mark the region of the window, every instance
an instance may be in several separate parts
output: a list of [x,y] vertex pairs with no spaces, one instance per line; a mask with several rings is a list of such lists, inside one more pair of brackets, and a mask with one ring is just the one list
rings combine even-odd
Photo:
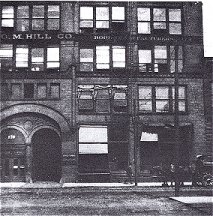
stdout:
[[[139,111],[147,113],[151,112],[160,113],[170,113],[174,112],[174,103],[175,105],[174,96],[174,87],[172,86],[139,86]],[[179,108],[179,112],[186,112],[186,89],[184,86],[180,86],[179,89],[179,96],[178,100]]]
[[[178,66],[178,72],[181,73],[183,68],[183,51],[182,46],[174,47],[176,46],[170,46],[170,72],[173,73],[175,72],[175,66],[177,62]],[[177,52],[178,52],[176,55],[176,49],[178,49]]]
[[44,6],[42,5],[34,5],[32,11],[32,30],[44,30],[44,15],[45,11],[44,10]]
[[152,112],[153,108],[152,110],[152,87],[150,86],[140,86],[139,89],[139,110],[145,112]]
[[80,71],[93,71],[93,49],[80,49]]
[[[80,71],[93,71],[93,66],[95,61],[96,62],[95,67],[96,65],[96,69],[102,70],[103,69],[118,68],[125,68],[126,64],[125,62],[126,60],[126,55],[125,46],[96,46],[95,50],[87,48],[81,48],[80,51]],[[94,53],[96,53],[96,58],[94,61]]]
[[18,45],[16,49],[16,67],[19,68],[27,68],[28,66],[28,46],[26,45]]
[[0,68],[1,70],[5,70],[12,71],[13,63],[13,45],[11,44],[1,44],[0,47]]
[[57,47],[48,47],[47,50],[47,69],[57,69],[58,67],[58,70],[60,65],[59,58],[59,48]]
[[29,6],[18,6],[17,11],[17,31],[29,31]]
[[45,84],[38,84],[37,87],[37,98],[40,99],[46,99],[47,97],[47,84],[43,83]]
[[181,15],[181,9],[175,9],[177,8],[172,9],[160,8],[146,8],[140,7],[137,9],[138,25],[138,33],[141,34],[152,34],[150,33],[157,34],[172,34],[177,35],[182,34]]
[[167,47],[165,46],[155,46],[154,49],[154,72],[164,73],[168,73],[167,55]]
[[22,97],[22,88],[21,84],[13,83],[11,85],[11,99],[21,99]]
[[7,100],[9,97],[9,92],[8,83],[1,83],[1,91],[0,94],[1,92],[0,97],[2,100]]
[[162,74],[173,73],[175,72],[175,65],[177,61],[178,67],[178,72],[182,72],[183,66],[183,50],[182,46],[152,46],[148,47],[144,46],[140,47],[139,48],[138,52],[139,64],[139,71],[145,73],[153,72]]
[[[180,112],[185,112],[186,110],[186,91],[185,87],[179,87],[178,92],[178,108]],[[175,109],[175,90],[173,86],[172,91],[172,100],[173,98],[172,107],[173,112]]]
[[31,51],[31,71],[43,71],[44,69],[44,48],[32,48]]
[[138,51],[139,59],[139,71],[142,72],[152,72],[152,50],[148,49],[142,49]]
[[14,26],[14,7],[12,6],[3,6],[2,9],[2,30],[4,31],[13,30]]
[[109,7],[96,7],[96,28],[97,30],[101,29],[99,30],[109,29]]
[[169,87],[155,87],[156,95],[156,112],[169,112]]
[[128,107],[127,106],[127,86],[123,85],[125,86],[119,85],[113,85],[113,93],[112,91],[113,97],[113,111],[116,112],[127,112]]
[[50,98],[55,99],[59,99],[60,97],[60,84],[58,83],[51,83],[50,86]]
[[94,109],[94,88],[93,86],[85,85],[85,86],[83,85],[79,85],[78,90],[78,106],[79,112],[92,112]]
[[24,86],[24,98],[27,99],[33,99],[34,97],[34,84],[32,83],[25,83]]
[[79,154],[107,154],[108,152],[108,144],[107,127],[105,126],[80,126],[79,133]]
[[86,113],[106,113],[113,112],[120,113],[127,112],[127,86],[125,85],[79,85],[78,88],[78,106],[79,112],[83,114]]
[[109,46],[97,46],[96,49],[96,68],[99,69],[109,69],[110,67],[110,61]]
[[112,52],[113,62],[113,67],[125,68],[125,47],[123,46],[112,46],[112,50],[113,54]]
[[119,6],[111,6],[113,7],[107,6],[99,6],[95,7],[87,6],[81,6],[80,9],[80,28],[82,33],[90,33],[94,31],[101,32],[108,32],[110,29],[114,32],[124,31],[126,27],[125,22],[125,7]]
[[59,28],[59,23],[60,13],[60,9],[58,5],[48,5],[48,9],[47,18],[48,16],[47,25],[47,29],[50,30],[58,30]]
[[[16,26],[16,30],[26,32],[24,31],[39,30],[59,30],[60,26],[59,19],[60,21],[60,9],[59,5],[34,5],[31,7],[27,5],[20,5],[18,6],[3,6],[2,9],[2,29],[3,31],[14,30],[14,26]],[[16,17],[16,24],[14,24],[14,17]]]

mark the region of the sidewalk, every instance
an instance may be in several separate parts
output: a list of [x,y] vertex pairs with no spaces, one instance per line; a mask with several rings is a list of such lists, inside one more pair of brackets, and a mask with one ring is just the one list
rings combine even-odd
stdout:
[[[133,183],[134,184],[116,183],[62,183],[64,184],[53,182],[37,182],[33,183],[17,182],[8,182],[4,183],[0,183],[0,188],[68,188],[87,187],[133,187],[136,185]],[[137,184],[138,187],[162,187],[162,182],[142,182]],[[193,184],[190,182],[184,182],[184,185],[186,186],[190,186]]]

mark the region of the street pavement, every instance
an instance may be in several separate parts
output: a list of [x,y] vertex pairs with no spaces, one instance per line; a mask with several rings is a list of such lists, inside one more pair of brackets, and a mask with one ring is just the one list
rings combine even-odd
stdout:
[[105,184],[107,183],[67,183],[61,184],[50,182],[37,182],[32,184],[26,183],[0,183],[1,191],[1,208],[0,212],[2,216],[23,215],[23,216],[44,215],[114,215],[182,215],[186,216],[191,215],[213,215],[212,212],[213,203],[212,188],[198,188],[187,186],[180,189],[180,197],[174,197],[174,187],[161,187],[161,185],[140,183],[136,186],[133,184],[111,183]]

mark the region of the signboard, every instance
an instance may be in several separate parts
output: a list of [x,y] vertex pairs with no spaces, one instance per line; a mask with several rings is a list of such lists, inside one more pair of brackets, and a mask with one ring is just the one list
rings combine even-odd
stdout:
[[28,42],[37,41],[46,41],[44,42],[51,41],[85,41],[106,41],[110,42],[127,41],[131,42],[138,41],[147,41],[170,42],[174,44],[186,43],[187,44],[203,44],[203,40],[201,36],[195,36],[169,35],[160,36],[146,35],[130,35],[129,33],[119,34],[115,34],[111,33],[107,34],[86,34],[64,33],[54,33],[48,32],[50,33],[44,33],[39,32],[35,33],[2,33],[1,36],[1,40],[2,42],[7,41],[5,42],[20,41],[30,41]]

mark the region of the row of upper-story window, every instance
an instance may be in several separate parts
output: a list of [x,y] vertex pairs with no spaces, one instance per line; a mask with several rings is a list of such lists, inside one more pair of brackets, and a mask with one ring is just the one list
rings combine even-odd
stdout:
[[[59,71],[60,67],[60,48],[58,45],[54,45],[46,47],[38,47],[23,45],[2,44],[0,47],[0,68],[6,71],[10,71],[22,69],[26,69],[32,71],[42,71],[50,69],[54,69],[55,71]],[[144,73],[148,73],[152,72],[157,73],[174,73],[176,68],[178,68],[178,72],[182,72],[183,64],[183,50],[182,46],[151,45],[147,46],[138,46],[138,52],[134,55],[138,57],[138,68],[140,72]],[[111,45],[109,46],[103,45],[105,46],[80,47],[79,52],[79,66],[78,70],[85,73],[92,72],[95,70],[108,70],[113,68],[117,68],[124,69],[127,67],[127,50],[126,46],[115,46]]]
[[56,100],[60,98],[60,84],[58,83],[45,83],[41,82],[43,83],[1,83],[1,99],[4,100],[35,100],[33,99],[40,100]]
[[[78,109],[80,114],[108,113],[115,112],[128,113],[128,93],[127,86],[123,85],[78,85]],[[158,86],[153,86],[145,85],[138,87],[138,94],[137,103],[138,111],[144,113],[173,113],[175,109],[175,91],[174,86],[166,86],[162,85]],[[178,91],[178,106],[179,112],[184,113],[187,111],[186,90],[186,86],[179,86]]]
[[[16,6],[2,6],[2,30],[30,31],[35,30],[60,30],[60,23],[61,11],[59,5],[23,5]],[[80,6],[79,24],[80,32],[82,33],[105,32],[123,32],[127,31],[127,8],[124,6]],[[182,8],[170,8],[148,7],[137,7],[137,28],[139,34],[165,34],[178,35],[182,34],[183,29],[182,22]]]

